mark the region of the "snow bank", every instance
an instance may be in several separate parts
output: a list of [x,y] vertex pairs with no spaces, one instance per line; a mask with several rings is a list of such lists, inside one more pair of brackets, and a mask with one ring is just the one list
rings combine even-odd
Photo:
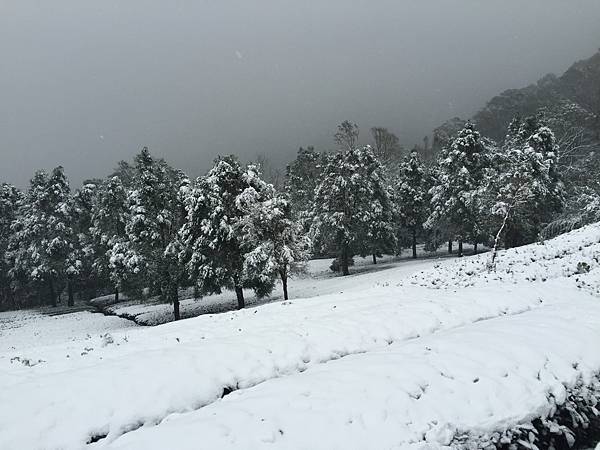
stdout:
[[[158,426],[132,432],[116,440],[108,447],[116,449],[197,449],[200,442],[203,448],[234,449],[257,449],[272,445],[278,448],[338,449],[367,448],[437,449],[449,445],[455,435],[467,430],[474,432],[509,428],[516,422],[548,415],[556,404],[565,402],[566,386],[573,385],[581,378],[585,383],[600,366],[600,354],[593,345],[580,345],[600,341],[600,302],[593,300],[580,300],[581,304],[549,306],[506,318],[494,319],[408,341],[395,343],[382,351],[350,356],[298,374],[264,383],[254,388],[235,392],[219,401],[192,413],[171,416]],[[585,318],[580,318],[582,305],[589,312]]]

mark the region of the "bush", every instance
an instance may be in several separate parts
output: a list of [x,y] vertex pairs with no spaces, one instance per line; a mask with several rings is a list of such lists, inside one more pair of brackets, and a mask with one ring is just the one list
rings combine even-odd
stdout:
[[585,262],[579,262],[577,265],[577,273],[581,274],[588,273],[590,270],[591,269],[589,264]]

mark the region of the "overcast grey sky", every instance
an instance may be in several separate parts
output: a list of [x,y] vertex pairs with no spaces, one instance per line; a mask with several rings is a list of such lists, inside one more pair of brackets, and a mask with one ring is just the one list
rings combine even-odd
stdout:
[[549,72],[562,73],[573,61],[591,56],[600,46],[600,0],[302,0],[213,0],[0,0],[0,180],[25,186],[35,169],[64,165],[75,187],[85,178],[107,175],[120,159],[129,159],[143,146],[194,176],[204,172],[216,155],[234,153],[249,159],[262,152],[282,163],[292,158],[299,146],[333,147],[332,136],[337,123],[347,118],[359,124],[365,138],[371,125],[385,126],[394,131],[405,145],[412,145],[446,119],[458,115],[468,117],[488,99],[506,88],[525,86]]

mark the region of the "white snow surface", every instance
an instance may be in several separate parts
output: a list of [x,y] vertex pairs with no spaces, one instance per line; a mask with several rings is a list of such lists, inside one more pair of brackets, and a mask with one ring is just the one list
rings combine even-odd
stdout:
[[[483,268],[488,255],[440,262],[399,263],[374,272],[336,279],[335,291],[323,280],[314,280],[315,290],[327,286],[323,295],[269,304],[229,313],[204,316],[150,328],[112,328],[87,340],[61,342],[58,338],[43,346],[13,345],[11,332],[0,335],[0,449],[80,449],[92,438],[101,438],[89,448],[150,449],[282,448],[291,449],[445,449],[456,432],[502,430],[546,414],[551,408],[550,393],[559,402],[564,401],[565,389],[600,372],[600,300],[596,295],[600,279],[599,257],[600,225],[593,225],[545,243],[500,253],[497,274],[487,274]],[[575,274],[579,261],[590,264],[589,273]],[[41,362],[31,366],[10,361],[16,357]],[[502,269],[511,266],[511,273],[504,277]]]
[[[294,275],[289,279],[289,287],[290,299],[305,298],[338,292],[349,286],[348,281],[329,271],[332,258],[310,260],[306,268],[306,273]],[[145,325],[156,325],[173,321],[173,308],[171,304],[162,302],[157,298],[149,301],[128,300],[115,303],[111,301],[114,295],[109,295],[92,300],[93,304],[101,305],[110,314],[133,319],[138,323]],[[387,255],[379,259],[376,267],[372,266],[371,258],[355,258],[355,266],[351,268],[354,275],[363,274],[362,283],[350,285],[353,290],[372,287],[378,283],[389,283],[389,275],[382,276],[376,272],[392,267],[402,267],[400,274],[409,274],[415,271],[417,267],[430,268],[433,264],[432,259],[402,261],[398,258]],[[180,311],[183,318],[195,317],[202,314],[208,314],[233,310],[237,308],[237,299],[234,291],[226,291],[218,295],[212,295],[197,299],[193,299],[193,289],[180,290]],[[258,306],[272,301],[283,300],[282,292],[278,282],[277,287],[268,298],[258,299],[251,290],[244,290],[246,306]],[[421,255],[431,258],[432,254],[424,251],[420,248]]]

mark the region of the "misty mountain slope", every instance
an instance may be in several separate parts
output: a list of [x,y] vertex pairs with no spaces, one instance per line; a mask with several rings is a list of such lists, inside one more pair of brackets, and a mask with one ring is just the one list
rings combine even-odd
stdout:
[[[494,97],[479,111],[471,118],[477,125],[480,132],[485,136],[500,142],[504,139],[508,125],[513,118],[518,115],[524,117],[536,114],[538,110],[545,108],[551,109],[563,105],[568,105],[572,109],[576,109],[577,115],[576,120],[572,120],[573,124],[588,129],[592,138],[598,140],[600,131],[600,67],[600,50],[590,58],[576,62],[560,77],[550,74],[543,77],[536,83],[519,89],[509,89]],[[434,146],[438,149],[463,126],[464,120],[453,118],[434,130]]]
[[[468,431],[478,435],[529,421],[552,410],[551,397],[558,405],[579,379],[589,383],[600,370],[600,357],[595,346],[580,344],[600,341],[600,301],[589,290],[579,288],[574,277],[563,271],[577,261],[598,257],[599,223],[547,242],[499,254],[499,264],[512,262],[519,276],[512,279],[497,278],[463,287],[464,271],[456,269],[462,264],[484,263],[485,257],[444,262],[438,267],[411,276],[404,268],[377,272],[378,282],[365,288],[366,275],[356,275],[344,291],[162,325],[111,332],[111,337],[81,342],[81,353],[75,353],[71,342],[16,351],[6,350],[0,354],[0,404],[12,406],[0,409],[0,449],[81,448],[93,440],[96,448],[229,448],[264,448],[274,443],[281,448],[440,448]],[[543,253],[547,272],[555,274],[545,282],[526,280],[528,272],[538,270],[524,264]],[[432,290],[425,285],[435,271],[454,281]],[[585,283],[599,285],[600,269],[590,266]],[[9,362],[16,356],[44,361],[32,367]]]

